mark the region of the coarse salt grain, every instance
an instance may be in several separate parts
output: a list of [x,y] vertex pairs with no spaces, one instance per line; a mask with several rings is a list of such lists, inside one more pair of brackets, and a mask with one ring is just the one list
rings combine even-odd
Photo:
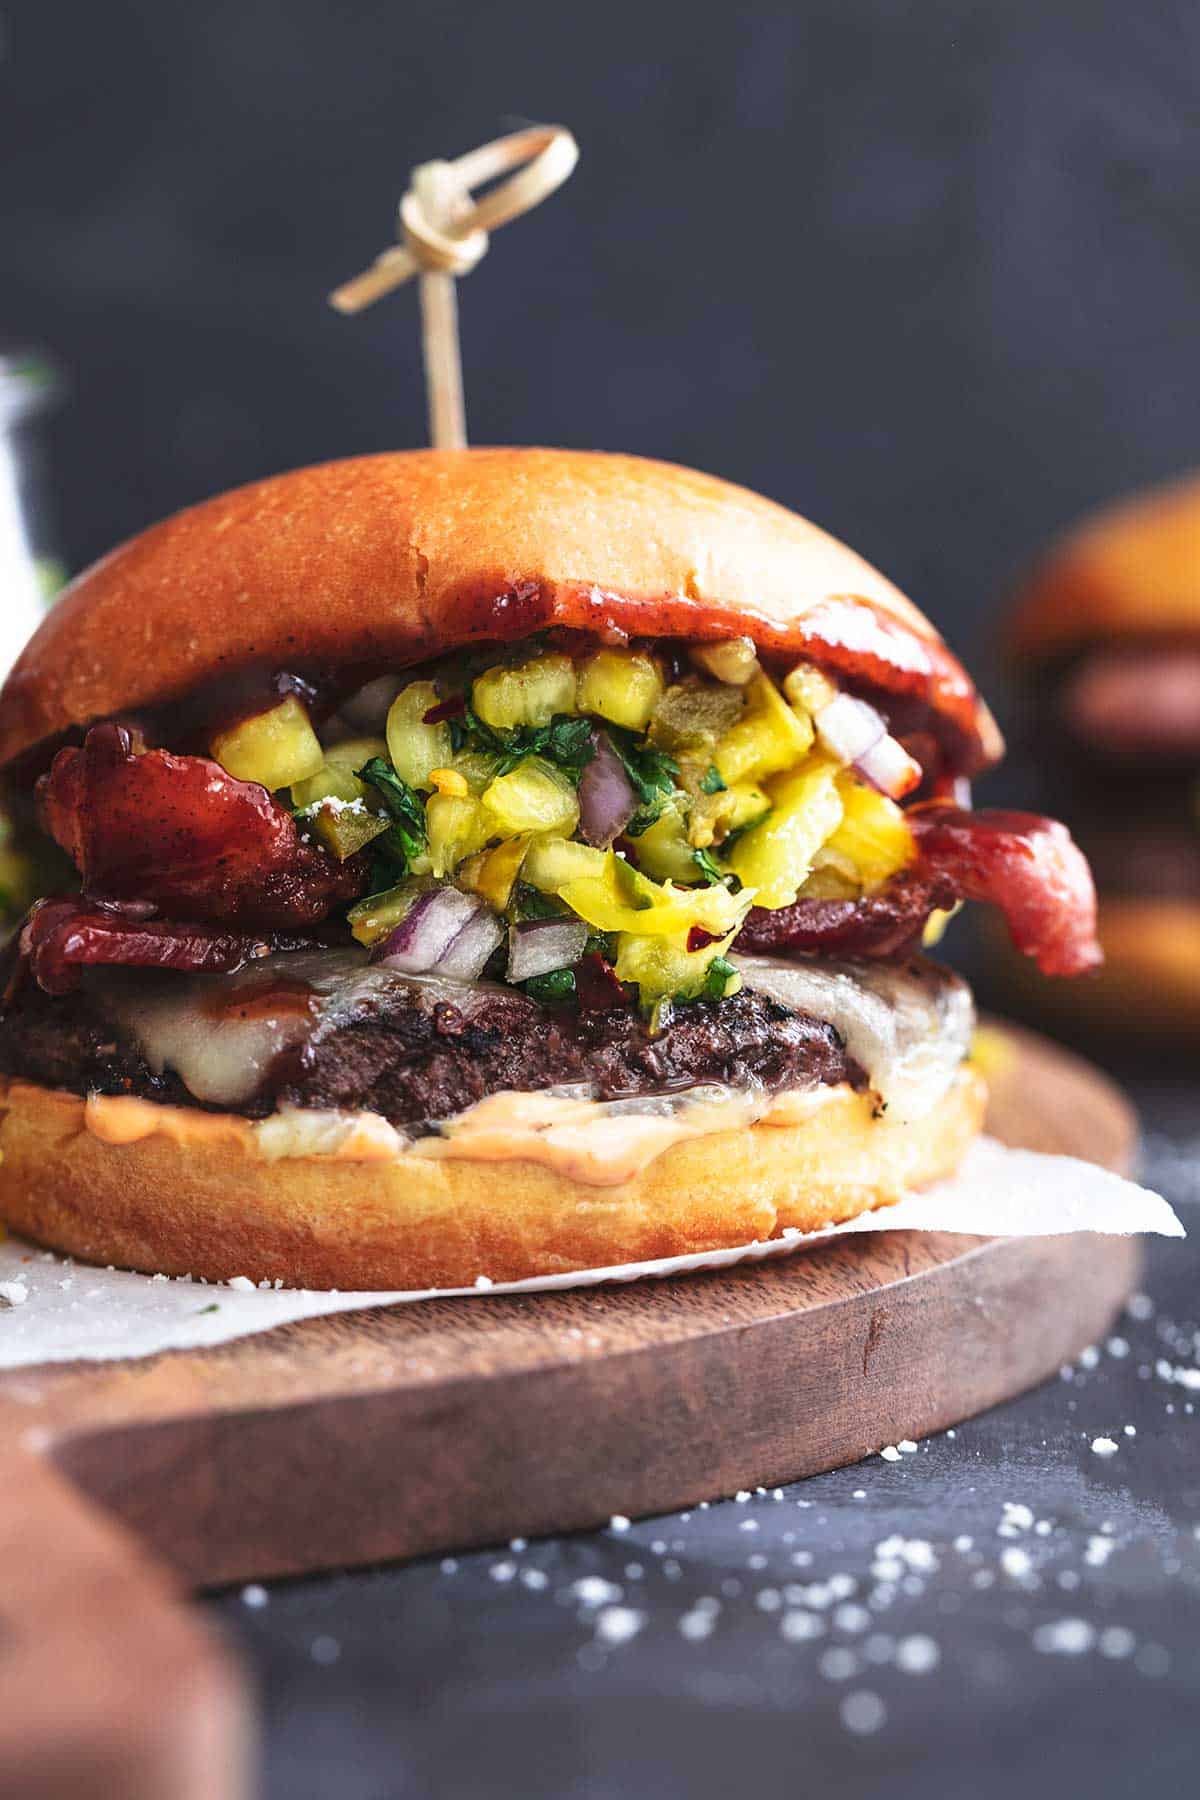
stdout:
[[895,1649],[895,1664],[902,1672],[915,1675],[932,1672],[940,1663],[940,1649],[934,1639],[924,1634],[914,1634],[899,1640]]
[[631,1526],[631,1520],[625,1515],[614,1514],[609,1519],[609,1529],[614,1532],[619,1533],[627,1532]]
[[616,1605],[603,1608],[595,1617],[595,1637],[606,1645],[615,1646],[628,1642],[640,1632],[645,1623],[646,1617],[644,1613],[629,1607]]
[[708,1638],[716,1627],[716,1615],[713,1611],[694,1608],[682,1615],[678,1623],[679,1632],[688,1641],[698,1642]]
[[1032,1569],[1032,1560],[1028,1551],[1018,1546],[1008,1546],[1000,1553],[1000,1562],[1005,1574],[1012,1579],[1020,1580],[1028,1577]]
[[887,1709],[881,1698],[872,1692],[863,1690],[847,1694],[840,1705],[840,1715],[845,1728],[856,1735],[870,1735],[882,1728],[887,1719]]
[[1096,1640],[1095,1628],[1087,1621],[1077,1618],[1066,1618],[1036,1628],[1033,1634],[1033,1647],[1042,1653],[1074,1656],[1087,1653],[1093,1646]]
[[617,1603],[623,1599],[623,1589],[618,1585],[599,1576],[587,1576],[577,1580],[572,1584],[570,1591],[581,1605],[588,1607],[596,1607]]
[[242,1589],[240,1597],[244,1605],[252,1609],[261,1609],[268,1604],[269,1597],[266,1589],[259,1584],[249,1584]]
[[904,1454],[915,1454],[918,1449],[918,1445],[914,1440],[904,1439],[899,1442],[897,1448]]
[[15,1307],[27,1303],[29,1296],[29,1290],[27,1284],[18,1280],[0,1282],[0,1300],[6,1301],[9,1306]]
[[793,1609],[784,1613],[780,1620],[780,1635],[789,1642],[806,1642],[822,1636],[826,1629],[824,1620],[817,1614],[803,1609]]
[[235,1276],[229,1280],[228,1285],[230,1289],[243,1293],[255,1293],[257,1290],[254,1282],[245,1276]]
[[899,1460],[901,1453],[899,1448],[894,1445],[887,1445],[882,1448],[879,1454],[885,1461],[894,1462]]
[[1112,1438],[1101,1436],[1093,1439],[1090,1446],[1093,1453],[1103,1457],[1109,1457],[1117,1453],[1118,1445]]

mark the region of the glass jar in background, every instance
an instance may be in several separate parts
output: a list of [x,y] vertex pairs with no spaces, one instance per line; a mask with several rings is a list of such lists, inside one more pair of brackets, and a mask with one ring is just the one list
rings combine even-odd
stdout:
[[43,417],[61,395],[61,380],[53,364],[38,352],[0,350],[0,679],[5,675],[65,580],[65,569],[55,546]]
[[[64,582],[66,571],[55,544],[44,418],[61,394],[62,382],[52,362],[33,351],[0,351],[0,680],[5,676]],[[7,938],[37,894],[53,891],[56,884],[43,870],[27,796],[8,795],[0,787],[0,944]]]

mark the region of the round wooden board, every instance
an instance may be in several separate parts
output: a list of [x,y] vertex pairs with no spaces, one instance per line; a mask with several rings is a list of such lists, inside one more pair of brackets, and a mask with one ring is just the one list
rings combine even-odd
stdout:
[[[206,1352],[181,1352],[142,1361],[27,1369],[0,1376],[0,1422],[131,1527],[192,1585],[312,1571],[594,1525],[619,1512],[634,1516],[842,1466],[897,1440],[943,1429],[1038,1382],[1101,1334],[1132,1286],[1140,1263],[1136,1242],[1096,1236],[1003,1240],[892,1232],[849,1239],[769,1264],[612,1288],[426,1303],[310,1321]],[[1076,1154],[1124,1171],[1134,1155],[1136,1121],[1120,1093],[1090,1065],[1031,1035],[1004,1026],[1005,1051],[994,1074],[990,1130],[1011,1145]]]

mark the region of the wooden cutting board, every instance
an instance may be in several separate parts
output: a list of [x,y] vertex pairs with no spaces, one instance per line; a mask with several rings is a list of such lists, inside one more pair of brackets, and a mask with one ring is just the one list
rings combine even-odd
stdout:
[[[0,1792],[32,1800],[246,1800],[254,1785],[250,1702],[231,1655],[184,1604],[186,1587],[377,1560],[597,1524],[833,1468],[899,1440],[940,1430],[1039,1381],[1103,1332],[1137,1276],[1137,1243],[1091,1236],[1008,1240],[895,1232],[856,1238],[755,1267],[606,1289],[425,1303],[309,1321],[213,1350],[178,1352],[136,1362],[39,1367],[0,1374]],[[1077,1154],[1124,1172],[1134,1156],[1135,1119],[1119,1092],[1090,1066],[1035,1037],[1005,1028],[1007,1051],[994,1075],[990,1129],[1010,1145]]]
[[[898,1439],[939,1430],[1036,1383],[1100,1334],[1131,1286],[1139,1263],[1136,1243],[1096,1237],[996,1240],[897,1232],[850,1239],[764,1265],[602,1289],[432,1302],[299,1323],[225,1346],[131,1362],[51,1367],[0,1374],[0,1432],[36,1452],[131,1529],[191,1586],[310,1571],[598,1524],[616,1513],[636,1515],[843,1465]],[[990,1129],[1010,1144],[1079,1154],[1123,1171],[1132,1158],[1136,1125],[1124,1099],[1096,1070],[1042,1040],[1006,1028],[1007,1055],[995,1075]]]

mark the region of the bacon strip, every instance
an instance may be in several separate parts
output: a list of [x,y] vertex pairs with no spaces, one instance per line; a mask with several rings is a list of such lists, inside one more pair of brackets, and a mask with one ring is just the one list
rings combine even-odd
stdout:
[[929,913],[964,899],[994,903],[1004,912],[1014,942],[1048,975],[1076,975],[1096,966],[1103,959],[1096,938],[1096,895],[1087,862],[1063,825],[1037,815],[998,811],[979,812],[935,802],[907,814],[918,848],[917,861],[876,893],[856,900],[802,900],[777,911],[752,908],[737,941],[738,949],[879,958],[902,954],[918,945]]
[[908,819],[918,843],[919,868],[945,879],[962,898],[993,903],[1002,909],[1016,948],[1033,958],[1046,975],[1080,975],[1103,961],[1096,933],[1096,894],[1089,865],[1064,824],[1038,815],[998,810],[978,812],[937,804],[911,812]]
[[140,749],[128,727],[110,723],[91,728],[81,748],[62,749],[37,787],[45,827],[76,864],[88,899],[144,901],[167,916],[267,930],[309,926],[325,918],[335,905],[359,896],[365,884],[365,863],[358,857],[339,863],[318,846],[301,839],[292,816],[260,784],[236,780],[211,759]]
[[28,917],[20,936],[20,950],[39,985],[46,993],[65,994],[77,987],[84,966],[119,965],[227,975],[278,948],[301,948],[301,940],[232,932],[204,924],[182,924],[88,904],[71,898],[39,902]]

